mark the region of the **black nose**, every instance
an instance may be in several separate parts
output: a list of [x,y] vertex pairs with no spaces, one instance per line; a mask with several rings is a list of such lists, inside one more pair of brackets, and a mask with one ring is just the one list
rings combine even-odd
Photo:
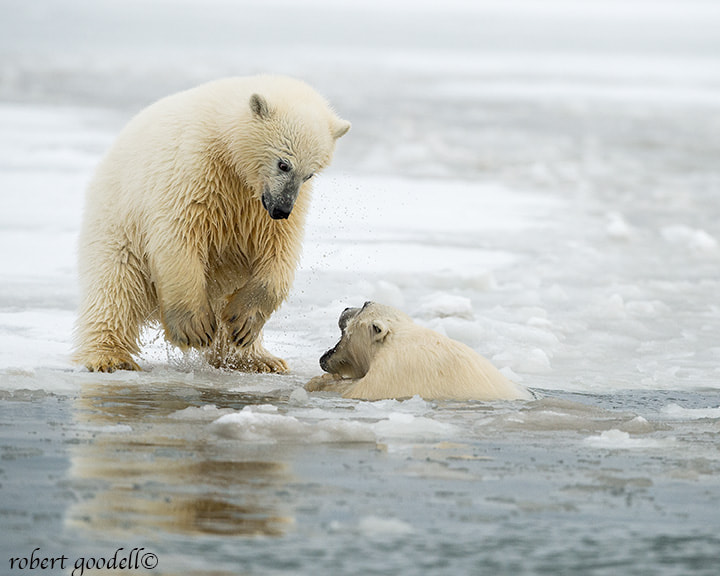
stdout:
[[272,219],[286,219],[290,216],[290,212],[278,207],[275,207],[269,212]]
[[337,346],[324,353],[321,357],[319,362],[320,366],[325,372],[329,372],[328,362],[335,352]]

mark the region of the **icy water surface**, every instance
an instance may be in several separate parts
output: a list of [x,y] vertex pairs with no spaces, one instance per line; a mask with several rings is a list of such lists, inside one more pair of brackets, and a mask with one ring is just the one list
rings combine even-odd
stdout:
[[2,459],[4,545],[7,554],[29,553],[36,547],[49,556],[100,557],[121,548],[143,547],[160,559],[155,574],[235,574],[444,574],[714,574],[717,568],[720,463],[716,443],[720,416],[718,392],[625,392],[610,396],[557,393],[523,404],[431,404],[418,399],[369,403],[304,397],[287,386],[288,378],[266,377],[252,394],[232,386],[229,378],[194,378],[162,373],[114,383],[83,375],[79,394],[71,396],[22,391],[3,396],[3,407],[13,412],[13,427],[3,431]]
[[[0,575],[87,574],[100,562],[106,574],[222,575],[389,574],[716,575],[719,559],[720,425],[720,8],[702,1],[480,2],[290,2],[7,0],[0,13]],[[292,74],[313,83],[354,126],[339,143],[334,165],[317,179],[300,268],[290,298],[266,326],[265,344],[291,364],[289,376],[221,373],[166,346],[157,329],[143,334],[142,373],[89,374],[69,362],[77,296],[75,248],[86,182],[120,128],[137,110],[163,95],[216,77],[268,71]],[[358,402],[302,393],[303,383],[319,373],[318,358],[337,341],[339,312],[370,299],[398,306],[420,323],[467,343],[537,395],[533,402],[477,404],[406,401]],[[55,567],[30,567],[38,557],[56,559]]]

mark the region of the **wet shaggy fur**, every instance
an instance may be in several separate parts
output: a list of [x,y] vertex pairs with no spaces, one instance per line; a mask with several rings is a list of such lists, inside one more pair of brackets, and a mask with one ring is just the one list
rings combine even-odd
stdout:
[[330,164],[336,142],[351,126],[337,116],[321,96],[301,81],[275,76],[222,79],[160,100],[139,113],[122,132],[98,168],[88,188],[79,248],[81,303],[75,333],[75,360],[94,372],[138,368],[139,334],[143,325],[161,322],[167,340],[181,348],[202,348],[212,365],[251,371],[286,371],[287,365],[262,347],[262,326],[288,295],[300,253],[303,229],[310,198],[311,177]]
[[410,317],[392,307],[367,301],[362,308],[347,308],[340,317],[341,338],[337,345],[322,356],[320,363],[326,374],[312,379],[306,386],[307,391],[329,390],[342,393],[343,397],[367,400],[374,400],[420,396],[425,399],[470,400],[492,401],[499,400],[532,399],[532,395],[526,390],[507,379],[488,361],[466,345],[414,323]]

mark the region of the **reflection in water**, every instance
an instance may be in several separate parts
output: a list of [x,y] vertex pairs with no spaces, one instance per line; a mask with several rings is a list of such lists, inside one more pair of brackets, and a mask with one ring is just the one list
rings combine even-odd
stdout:
[[210,405],[237,410],[248,404],[269,402],[267,397],[240,395],[223,390],[205,389],[174,383],[138,387],[103,385],[86,385],[75,403],[74,417],[81,428],[87,431],[87,441],[76,444],[71,451],[71,478],[82,498],[69,510],[68,521],[75,526],[105,533],[132,535],[152,534],[158,530],[179,533],[229,535],[282,535],[294,521],[283,498],[288,492],[283,488],[291,479],[287,464],[280,458],[272,459],[271,447],[240,445],[236,442],[208,441],[206,426],[218,413],[211,410],[204,420],[179,419],[171,416],[184,408]]

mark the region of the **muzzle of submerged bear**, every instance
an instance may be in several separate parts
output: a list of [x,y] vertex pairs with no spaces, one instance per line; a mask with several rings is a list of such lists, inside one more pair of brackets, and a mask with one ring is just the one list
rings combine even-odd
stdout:
[[320,359],[319,363],[322,370],[326,372],[332,372],[328,365],[328,363],[336,351],[339,341],[338,344],[323,354]]

